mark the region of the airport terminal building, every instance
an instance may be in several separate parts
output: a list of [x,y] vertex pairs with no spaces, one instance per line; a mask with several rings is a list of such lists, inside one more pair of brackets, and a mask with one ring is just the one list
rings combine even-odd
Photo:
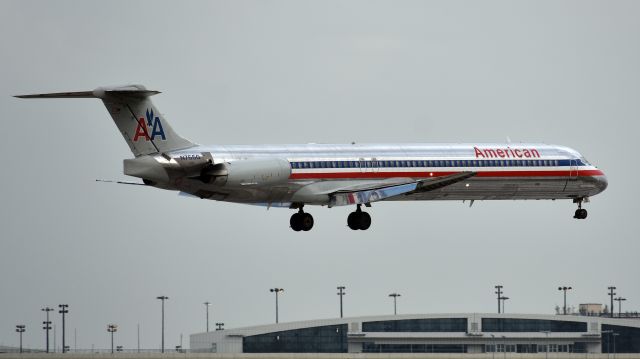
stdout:
[[190,338],[190,347],[193,352],[242,353],[463,353],[505,352],[522,353],[558,352],[595,353],[640,353],[640,319],[625,319],[590,316],[553,315],[483,314],[465,314],[399,315],[331,319],[284,323],[192,334]]

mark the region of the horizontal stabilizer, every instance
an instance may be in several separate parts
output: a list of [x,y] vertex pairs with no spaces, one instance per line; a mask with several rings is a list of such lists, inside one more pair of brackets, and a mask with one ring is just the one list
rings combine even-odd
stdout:
[[131,185],[135,185],[148,186],[144,183],[134,182],[125,181],[109,180],[108,180],[96,179],[96,182],[109,183],[122,184]]
[[21,95],[14,96],[23,99],[47,99],[70,98],[96,98],[102,101],[121,134],[129,146],[136,158],[159,153],[163,154],[172,151],[194,147],[195,144],[177,134],[164,116],[152,102],[150,97],[161,92],[149,90],[142,85],[124,85],[118,86],[99,87],[92,91],[44,93]]
[[143,85],[127,85],[129,86],[109,87],[101,87],[91,91],[69,92],[47,93],[38,94],[18,95],[13,97],[26,99],[41,98],[98,98],[103,99],[109,96],[125,96],[140,97],[142,98],[161,93],[158,91],[147,90]]

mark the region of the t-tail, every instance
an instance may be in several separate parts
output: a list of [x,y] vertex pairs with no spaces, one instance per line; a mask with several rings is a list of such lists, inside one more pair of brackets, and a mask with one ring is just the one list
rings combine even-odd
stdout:
[[149,97],[161,92],[148,90],[143,85],[129,85],[114,87],[101,87],[92,91],[37,94],[14,96],[20,98],[96,98],[101,99],[133,153],[136,157],[193,147],[195,144],[177,134],[163,116],[153,104]]

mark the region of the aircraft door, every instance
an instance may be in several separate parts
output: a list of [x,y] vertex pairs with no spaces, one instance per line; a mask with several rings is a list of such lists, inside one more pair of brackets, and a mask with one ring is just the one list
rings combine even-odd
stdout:
[[574,158],[570,160],[569,173],[567,179],[565,183],[563,191],[568,192],[572,192],[575,188],[575,186],[573,182],[577,179],[578,173],[578,169],[577,162]]
[[359,158],[359,164],[360,172],[364,173],[367,172],[366,165],[367,164],[364,158]]
[[569,178],[570,180],[574,180],[577,179],[578,173],[578,171],[577,160],[573,159],[571,160],[570,161],[570,169]]

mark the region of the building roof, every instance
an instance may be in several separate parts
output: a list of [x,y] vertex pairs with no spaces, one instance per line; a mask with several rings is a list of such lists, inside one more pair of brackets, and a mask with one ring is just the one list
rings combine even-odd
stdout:
[[[578,322],[587,323],[588,331],[596,333],[602,324],[640,328],[640,320],[576,315],[556,315],[496,313],[445,313],[441,314],[414,314],[371,316],[312,320],[269,324],[210,332],[191,334],[193,340],[203,337],[242,337],[282,331],[332,325],[348,325],[350,335],[361,332],[362,322],[389,321],[419,319],[458,318],[466,318],[469,323],[481,323],[483,318],[500,318]],[[440,332],[439,337],[447,334]],[[553,336],[560,335],[557,331]],[[407,337],[407,332],[401,334]],[[546,334],[540,333],[541,337]]]

